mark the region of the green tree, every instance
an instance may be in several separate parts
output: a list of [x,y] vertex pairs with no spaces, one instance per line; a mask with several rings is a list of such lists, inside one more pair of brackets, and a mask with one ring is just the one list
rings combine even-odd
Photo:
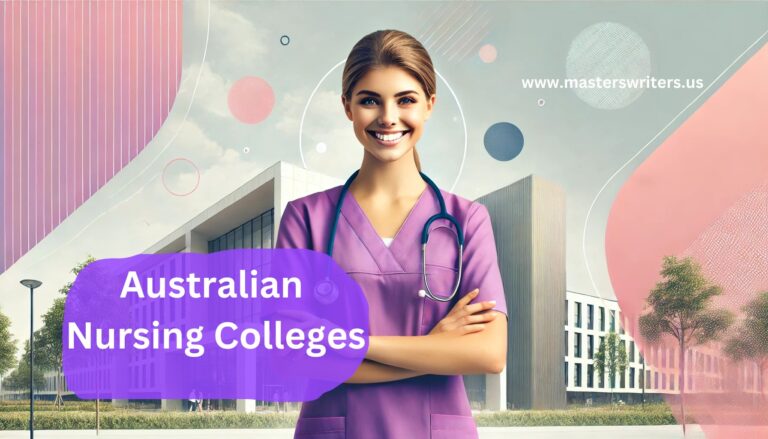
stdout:
[[[3,381],[3,387],[12,390],[29,390],[29,340],[26,340],[22,357],[17,366]],[[38,358],[37,353],[38,343],[36,340],[35,345],[35,368],[33,378],[33,385],[35,389],[39,389],[43,387],[45,383],[43,372],[38,366],[37,361]],[[37,338],[38,331],[35,335]]]
[[0,376],[3,376],[8,371],[12,369],[16,366],[16,361],[15,357],[17,350],[16,342],[10,334],[10,319],[0,311]]
[[711,299],[723,293],[721,287],[711,282],[702,274],[700,266],[690,257],[679,259],[674,256],[664,256],[661,274],[662,280],[656,284],[646,300],[647,313],[641,316],[639,320],[640,333],[651,345],[661,341],[664,336],[671,336],[676,340],[679,350],[678,372],[681,409],[684,436],[686,432],[685,403],[685,364],[687,349],[719,338],[726,329],[732,324],[734,317],[729,311],[722,309],[711,309]]
[[[40,337],[41,341],[40,353],[40,357],[41,364],[56,370],[56,394],[55,403],[57,407],[63,406],[62,391],[62,357],[63,321],[66,298],[74,282],[69,282],[58,290],[64,297],[56,298],[51,306],[43,316],[44,325],[41,331]],[[86,260],[74,267],[71,271],[76,277],[89,263],[96,261],[93,257],[89,255]],[[37,348],[36,342],[36,350],[35,361],[38,361]]]
[[762,293],[743,307],[744,316],[741,323],[735,332],[726,342],[724,349],[725,354],[737,362],[747,360],[756,362],[758,370],[758,388],[760,393],[759,404],[763,403],[763,372],[768,362],[768,291]]
[[609,386],[611,393],[611,403],[613,403],[613,391],[615,387],[617,374],[624,374],[628,365],[628,361],[625,343],[616,332],[610,331],[600,344],[594,358],[594,367],[599,377],[603,377],[607,371],[609,378]]

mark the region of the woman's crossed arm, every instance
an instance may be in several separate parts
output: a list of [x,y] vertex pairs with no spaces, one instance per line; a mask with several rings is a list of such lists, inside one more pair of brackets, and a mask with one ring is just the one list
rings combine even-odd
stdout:
[[444,319],[426,336],[373,336],[369,338],[369,348],[365,360],[347,383],[367,383],[393,381],[428,374],[454,375],[461,374],[500,373],[505,366],[507,347],[507,322],[502,313],[495,311],[488,311],[495,306],[493,302],[468,303],[477,296],[477,289],[461,299]]

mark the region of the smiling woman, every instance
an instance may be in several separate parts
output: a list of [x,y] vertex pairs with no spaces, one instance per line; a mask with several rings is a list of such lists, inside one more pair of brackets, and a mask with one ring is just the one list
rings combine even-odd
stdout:
[[434,79],[421,81],[408,71],[394,66],[387,66],[370,69],[367,73],[358,79],[353,78],[357,72],[353,63],[344,68],[348,83],[356,82],[354,89],[347,86],[342,96],[342,102],[347,116],[353,123],[353,128],[358,139],[364,147],[366,153],[378,158],[390,161],[411,153],[419,170],[420,164],[415,145],[422,135],[425,123],[431,115],[436,96]]
[[[237,280],[231,277],[199,277],[194,273],[189,273],[186,278],[174,277],[167,279],[163,277],[155,278],[150,277],[144,278],[144,286],[137,271],[129,271],[122,288],[120,298],[126,298],[130,292],[134,294],[139,298],[164,299],[166,296],[173,299],[180,299],[187,295],[192,298],[210,298],[212,290],[220,298],[224,299],[235,298],[264,298],[268,299],[287,298],[301,298],[301,282],[297,277],[283,278],[281,284],[274,277],[267,277],[259,279],[257,270],[253,269],[248,273],[244,270],[239,270]],[[203,288],[198,291],[197,286]]]
[[[499,373],[504,367],[506,356],[506,306],[489,214],[486,207],[440,189],[423,173],[416,149],[436,100],[436,73],[426,49],[415,38],[398,30],[383,30],[366,35],[354,46],[347,59],[342,76],[342,106],[364,151],[362,163],[344,185],[288,202],[283,213],[276,246],[280,248],[302,248],[326,252],[361,286],[368,302],[370,318],[369,346],[362,364],[344,384],[303,405],[294,436],[303,439],[376,437],[384,439],[415,438],[477,439],[477,431],[460,374]],[[426,240],[433,250],[427,264]]]

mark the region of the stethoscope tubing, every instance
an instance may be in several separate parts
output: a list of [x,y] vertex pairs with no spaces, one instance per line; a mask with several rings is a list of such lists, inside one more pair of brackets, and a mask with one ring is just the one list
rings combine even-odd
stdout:
[[[420,177],[428,184],[438,200],[440,212],[434,215],[428,219],[423,227],[421,237],[422,260],[421,261],[424,288],[418,292],[421,297],[428,297],[433,300],[441,302],[449,302],[454,298],[458,291],[461,281],[463,266],[463,256],[464,236],[463,231],[458,221],[455,217],[447,213],[444,199],[437,185],[427,176],[420,171]],[[445,219],[453,224],[457,232],[456,236],[458,249],[458,259],[457,278],[451,294],[447,296],[443,296],[433,293],[429,287],[426,268],[427,244],[429,237],[429,228],[433,222],[439,219]],[[343,202],[352,182],[360,172],[357,169],[347,180],[341,190],[336,206],[335,212],[330,231],[326,252],[332,258],[338,224],[341,214]]]

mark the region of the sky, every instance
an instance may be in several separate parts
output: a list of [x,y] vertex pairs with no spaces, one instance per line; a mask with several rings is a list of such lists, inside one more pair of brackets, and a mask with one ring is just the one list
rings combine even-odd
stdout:
[[[423,169],[443,188],[473,199],[532,174],[557,183],[566,193],[567,289],[613,299],[604,256],[605,223],[614,196],[635,168],[703,103],[742,64],[767,41],[768,3],[542,2],[249,2],[197,0],[184,2],[182,79],[170,116],[142,153],[0,277],[0,309],[12,319],[12,334],[21,342],[28,334],[29,297],[17,280],[30,276],[44,281],[35,294],[36,327],[61,286],[74,279],[69,270],[90,255],[98,258],[125,257],[140,253],[278,160],[344,179],[357,167],[363,154],[340,105],[341,67],[337,66],[361,37],[378,29],[400,29],[421,40],[429,51],[439,75],[435,111],[418,146]],[[606,90],[525,89],[522,78],[639,77],[702,79],[702,88]],[[275,103],[267,119],[257,124],[244,124],[232,116],[227,101],[228,92],[237,81],[251,75],[265,80],[274,92]],[[484,135],[492,125],[502,122],[514,124],[524,135],[523,151],[511,161],[496,160],[485,149]],[[493,46],[495,59],[480,54]],[[327,147],[321,154],[316,145],[321,142]]]

